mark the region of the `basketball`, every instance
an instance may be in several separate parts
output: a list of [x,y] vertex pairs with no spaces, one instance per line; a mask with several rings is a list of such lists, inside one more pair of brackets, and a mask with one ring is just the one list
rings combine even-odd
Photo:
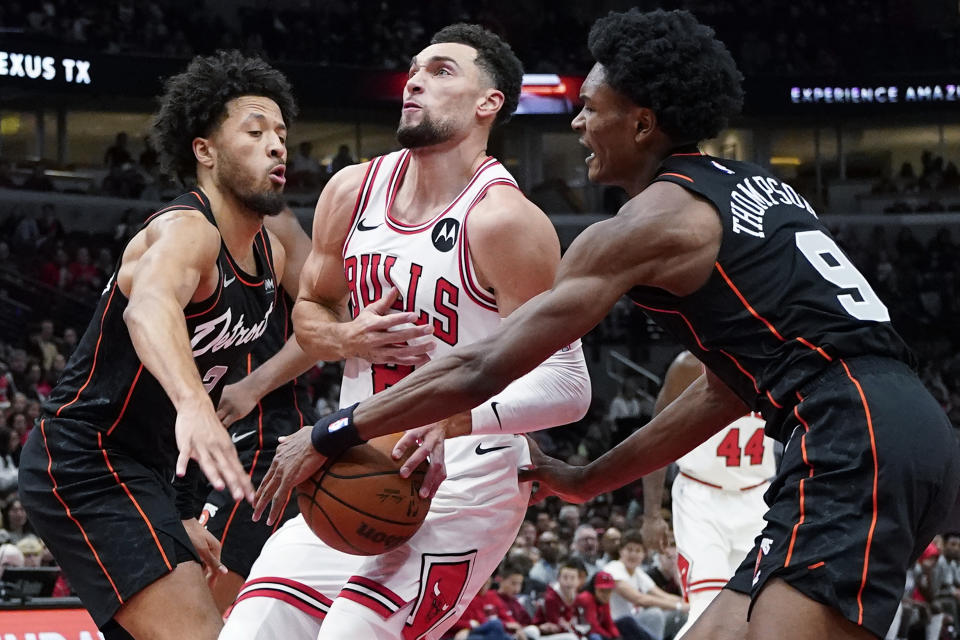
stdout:
[[410,539],[420,527],[429,510],[430,500],[421,498],[419,492],[428,467],[424,462],[407,479],[400,477],[399,470],[407,456],[395,461],[390,454],[401,434],[394,434],[371,440],[366,444],[351,448],[334,461],[329,462],[311,478],[298,486],[298,504],[307,524],[316,535],[333,548],[354,555],[376,555],[392,550]]

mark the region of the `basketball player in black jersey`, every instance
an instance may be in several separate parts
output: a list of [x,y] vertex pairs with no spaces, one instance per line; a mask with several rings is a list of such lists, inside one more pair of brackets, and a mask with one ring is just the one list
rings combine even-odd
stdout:
[[[709,369],[645,427],[587,467],[573,467],[539,454],[527,479],[540,481],[542,491],[577,503],[629,483],[681,456],[748,410],[763,411],[767,433],[786,444],[782,466],[767,495],[767,524],[739,571],[686,636],[685,640],[868,638],[884,635],[896,611],[907,570],[938,529],[953,504],[960,479],[957,444],[945,415],[911,370],[909,352],[890,324],[887,310],[799,193],[759,166],[700,155],[695,144],[716,135],[742,104],[741,77],[727,49],[687,11],[630,12],[602,17],[590,31],[589,46],[597,61],[580,90],[585,105],[572,124],[591,153],[586,162],[591,180],[623,187],[631,198],[615,217],[586,229],[565,253],[553,288],[518,309],[496,334],[430,363],[379,395],[318,422],[310,436],[288,439],[290,454],[302,446],[301,460],[323,450],[332,454],[367,438],[427,424],[482,403],[565,344],[591,330],[624,293],[675,334]],[[296,477],[296,454],[259,488],[256,509],[261,509],[284,474]],[[407,432],[405,442],[435,437],[421,428]],[[425,454],[421,448],[406,465],[415,465]]]
[[[300,272],[311,247],[311,241],[292,212],[288,209],[279,215],[265,219],[264,224],[283,247],[285,254],[284,272],[281,281],[274,284],[283,289],[276,312],[271,315],[265,333],[256,341],[243,366],[228,373],[216,413],[228,430],[242,464],[253,483],[258,484],[272,461],[279,439],[315,421],[317,417],[303,381],[297,377],[313,366],[314,360],[303,352],[294,338],[290,314],[299,286]],[[232,603],[268,537],[287,519],[298,513],[296,502],[291,500],[283,512],[283,517],[271,526],[251,520],[252,508],[245,500],[235,500],[228,489],[211,489],[206,497],[200,521],[221,545],[220,561],[229,571],[211,584],[214,599],[221,614]]]
[[179,509],[170,478],[184,473],[192,458],[216,489],[228,488],[235,499],[252,498],[252,485],[215,410],[226,374],[241,367],[280,304],[276,286],[283,274],[284,251],[261,226],[263,218],[283,210],[286,124],[296,112],[288,81],[262,61],[223,51],[214,56],[194,59],[185,72],[168,80],[154,128],[164,166],[180,175],[195,175],[198,186],[152,216],[127,245],[90,323],[22,452],[19,491],[34,526],[52,551],[89,613],[108,638],[216,638],[222,623],[197,561],[202,560],[209,573],[219,570],[219,544],[200,527],[192,512]]

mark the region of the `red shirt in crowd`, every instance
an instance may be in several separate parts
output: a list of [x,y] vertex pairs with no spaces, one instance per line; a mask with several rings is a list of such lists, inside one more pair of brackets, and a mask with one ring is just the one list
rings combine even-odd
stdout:
[[547,587],[542,605],[537,609],[534,622],[538,626],[546,622],[561,625],[561,620],[568,622],[576,620],[577,614],[575,603],[567,604],[562,598],[558,592],[551,587]]
[[452,636],[456,631],[472,628],[471,621],[481,624],[488,619],[488,611],[495,611],[498,618],[505,623],[516,623],[511,613],[499,596],[497,592],[491,589],[482,594],[478,593],[469,604],[461,617],[448,632]]
[[588,591],[580,592],[575,601],[575,605],[579,611],[582,623],[589,623],[591,627],[589,633],[594,634],[599,634],[605,639],[621,637],[619,631],[615,625],[611,615],[609,602],[605,603],[598,602],[594,594]]
[[504,605],[510,612],[514,620],[524,627],[533,624],[532,618],[516,596],[509,596],[503,593],[497,592],[498,596]]

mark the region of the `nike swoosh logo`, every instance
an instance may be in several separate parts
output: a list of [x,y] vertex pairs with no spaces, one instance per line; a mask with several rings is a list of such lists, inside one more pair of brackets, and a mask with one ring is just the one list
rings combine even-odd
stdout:
[[236,280],[236,276],[228,279],[224,277],[224,282],[223,287],[225,288],[231,284]]
[[231,441],[235,444],[253,434],[257,432],[254,430],[239,434],[231,434]]
[[510,445],[506,445],[487,448],[483,448],[482,443],[478,443],[475,452],[478,455],[482,455],[504,449],[510,448]]
[[364,223],[364,219],[361,219],[357,226],[357,231],[366,231],[373,230],[381,226],[380,224],[373,226],[366,226]]
[[501,419],[497,410],[497,405],[501,403],[495,401],[491,403],[491,407],[493,411],[498,422],[498,424],[501,430],[503,429],[502,423]]

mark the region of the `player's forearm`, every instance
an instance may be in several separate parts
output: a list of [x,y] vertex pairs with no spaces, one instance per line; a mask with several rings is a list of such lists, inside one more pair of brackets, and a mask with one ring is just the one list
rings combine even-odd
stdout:
[[389,389],[360,404],[353,414],[354,423],[360,436],[365,439],[381,436],[433,423],[454,414],[470,410],[506,387],[509,378],[498,379],[485,373],[482,359],[484,340],[458,349],[445,357],[432,361]]
[[183,311],[174,299],[166,299],[150,295],[146,295],[131,300],[123,314],[133,346],[140,360],[146,368],[157,380],[179,412],[185,404],[210,401],[202,382],[194,360],[184,318]]
[[333,362],[342,360],[353,355],[345,348],[347,343],[344,329],[345,323],[336,311],[315,301],[299,297],[294,306],[292,316],[296,340],[303,352],[308,355],[314,362],[319,361]]
[[643,500],[644,506],[643,515],[644,519],[662,517],[661,512],[664,486],[666,477],[666,467],[662,467],[643,476]]
[[668,464],[685,454],[745,412],[747,408],[728,388],[708,383],[705,376],[690,386],[680,397],[652,420],[621,443],[586,467],[584,471],[584,482],[591,495],[605,493],[630,483]]
[[295,337],[291,337],[279,351],[257,368],[245,379],[250,386],[250,390],[258,400],[282,385],[311,369],[317,361],[311,355],[304,352]]
[[519,434],[571,423],[581,419],[589,409],[591,398],[591,384],[581,345],[579,340],[550,357],[531,371],[509,384],[504,390],[471,410],[473,434],[495,433]]

